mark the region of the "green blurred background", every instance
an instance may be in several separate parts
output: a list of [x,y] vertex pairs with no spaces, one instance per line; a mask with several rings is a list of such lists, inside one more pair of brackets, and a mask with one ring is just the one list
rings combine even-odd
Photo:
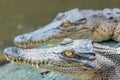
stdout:
[[2,52],[4,48],[10,46],[14,46],[13,42],[12,42],[14,37],[20,34],[26,33],[37,29],[51,22],[54,18],[59,12],[63,12],[74,8],[87,9],[98,9],[109,8],[120,7],[120,0],[0,0],[0,65],[6,63],[6,60],[2,54]]

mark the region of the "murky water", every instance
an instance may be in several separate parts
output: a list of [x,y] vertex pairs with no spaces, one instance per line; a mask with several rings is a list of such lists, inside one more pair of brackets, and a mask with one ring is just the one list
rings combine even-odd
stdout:
[[112,8],[116,7],[120,7],[120,0],[0,0],[0,47],[1,53],[3,49],[8,46],[13,46],[13,42],[12,44],[13,39],[16,35],[32,31],[39,28],[40,27],[47,24],[51,22],[52,20],[56,15],[56,14],[60,12],[69,10],[73,8],[88,9],[102,9],[106,7]]

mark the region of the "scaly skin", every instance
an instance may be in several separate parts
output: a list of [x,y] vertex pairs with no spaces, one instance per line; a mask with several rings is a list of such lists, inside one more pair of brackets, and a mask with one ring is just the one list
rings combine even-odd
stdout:
[[[63,39],[65,40],[59,45],[55,47],[50,48],[38,49],[37,48],[33,49],[24,49],[13,47],[6,48],[4,51],[4,54],[8,60],[16,63],[23,64],[36,67],[37,68],[44,69],[44,70],[56,72],[70,77],[82,80],[119,80],[120,78],[120,69],[117,63],[116,63],[109,59],[110,56],[109,55],[114,54],[120,54],[120,48],[113,48],[105,46],[95,43],[90,40],[86,39],[77,40],[73,40],[68,38],[67,39]],[[107,57],[103,56],[104,55],[108,55]]]
[[120,42],[120,19],[120,9],[117,8],[111,9],[106,8],[102,10],[80,10],[76,8],[62,13],[59,13],[55,19],[49,24],[42,28],[32,32],[17,36],[14,40],[14,43],[20,47],[29,47],[39,45],[43,43],[51,43],[52,45],[53,41],[55,43],[59,42],[58,43],[64,38],[68,37],[74,39],[80,39],[78,38],[85,39],[91,39],[96,42],[98,42],[111,39],[116,41],[119,42]]

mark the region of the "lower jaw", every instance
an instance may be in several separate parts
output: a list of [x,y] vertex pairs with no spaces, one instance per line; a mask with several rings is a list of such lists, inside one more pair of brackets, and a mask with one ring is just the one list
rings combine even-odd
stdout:
[[52,47],[57,45],[64,39],[59,39],[55,38],[57,39],[53,39],[40,43],[42,42],[36,41],[38,42],[34,42],[34,41],[30,43],[19,43],[15,42],[14,44],[18,46],[18,47],[25,48],[29,48],[29,49],[37,47],[43,48],[48,47]]
[[30,63],[27,61],[20,61],[13,59],[15,60],[8,58],[7,59],[7,60],[13,63],[20,64],[32,67],[41,69],[45,69],[44,66],[47,66],[42,64],[36,63]]
[[23,43],[15,42],[13,43],[19,47],[28,48],[40,47],[44,45],[55,44],[59,44],[65,37],[69,37],[70,35],[70,33],[66,35],[55,36],[44,40],[34,40],[30,42],[29,42],[24,43],[26,42]]
[[13,63],[22,64],[34,67],[39,68],[43,68],[43,69],[47,68],[45,69],[50,68],[55,69],[53,68],[61,70],[67,70],[75,68],[79,68],[76,66],[61,66],[63,65],[59,66],[61,65],[57,66],[59,65],[54,65],[50,62],[46,61],[47,62],[37,62],[39,63],[35,62],[32,62],[25,60],[20,61],[19,59],[11,58],[6,55],[4,56],[8,59],[7,60]]
[[37,46],[37,44],[29,43],[19,43],[15,42],[14,44],[19,47],[24,48],[35,48],[33,47]]
[[[67,66],[56,66],[51,64],[51,65],[46,64],[48,65],[39,65],[35,63],[31,64],[28,63],[30,62],[24,61],[20,61],[22,62],[15,60],[14,60],[11,58],[9,58],[7,57],[9,61],[11,61],[13,63],[22,64],[33,67],[38,68],[42,70],[49,71],[51,71],[65,75],[73,78],[77,76],[71,76],[71,74],[75,74],[77,71],[78,72],[79,67],[77,67],[71,66],[73,67]],[[76,71],[76,72],[75,72],[75,71]]]

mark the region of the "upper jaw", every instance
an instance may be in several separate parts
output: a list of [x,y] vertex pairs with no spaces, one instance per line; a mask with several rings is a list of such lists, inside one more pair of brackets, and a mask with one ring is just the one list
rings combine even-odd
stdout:
[[[78,61],[74,59],[70,60],[70,59],[61,58],[61,55],[58,54],[56,57],[57,50],[56,52],[52,54],[52,52],[46,55],[41,54],[41,55],[39,54],[37,50],[32,49],[31,51],[30,53],[30,49],[23,51],[24,50],[16,47],[9,47],[4,50],[4,54],[7,59],[8,60],[12,62],[20,63],[21,65],[21,63],[27,65],[27,64],[31,66],[35,66],[38,67],[43,68],[43,66],[53,67],[54,68],[55,66],[61,69],[63,68],[61,67],[66,67],[66,69],[70,69],[68,68],[72,67],[70,68],[75,67],[86,66],[86,68],[88,67],[92,68],[96,67],[96,63],[95,65],[94,60],[78,60]],[[35,54],[31,55],[31,53],[32,51],[32,53],[35,52]],[[72,63],[69,63],[70,62]]]

